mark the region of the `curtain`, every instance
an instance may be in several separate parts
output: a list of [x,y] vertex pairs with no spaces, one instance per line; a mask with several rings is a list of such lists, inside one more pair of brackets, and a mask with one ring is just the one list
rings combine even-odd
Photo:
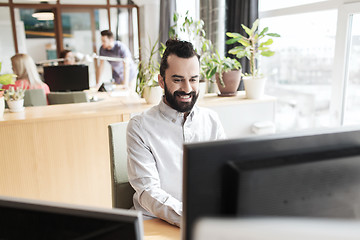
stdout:
[[159,41],[165,44],[169,37],[169,34],[170,26],[174,24],[173,20],[173,16],[176,10],[176,0],[161,0],[160,3],[160,17],[159,36]]
[[211,40],[214,47],[219,53],[222,57],[224,55],[225,35],[225,24],[224,20],[225,16],[225,0],[200,0],[200,17],[204,22],[204,29],[206,33],[206,38]]
[[[241,34],[246,34],[241,25],[242,23],[246,26],[251,27],[253,22],[259,17],[258,10],[258,0],[226,0],[226,17],[227,15],[226,24],[226,32],[237,32]],[[250,72],[250,66],[249,61],[245,58],[241,58],[240,62],[242,66],[242,72]],[[228,54],[228,50],[234,47],[236,44],[231,45],[226,45],[225,48],[226,56],[233,57],[235,56]],[[243,83],[242,80],[239,87],[239,90],[244,90]]]

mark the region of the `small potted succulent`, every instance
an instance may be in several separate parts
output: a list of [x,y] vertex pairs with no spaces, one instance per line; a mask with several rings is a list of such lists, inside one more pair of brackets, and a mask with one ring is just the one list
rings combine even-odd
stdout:
[[252,25],[251,29],[242,24],[242,27],[245,31],[248,36],[244,36],[239,33],[235,33],[227,32],[226,35],[231,38],[225,42],[228,44],[240,43],[240,45],[233,48],[229,50],[229,53],[234,55],[238,58],[246,57],[250,63],[250,73],[245,73],[243,77],[245,88],[246,94],[248,98],[259,98],[263,95],[265,84],[266,78],[260,74],[259,70],[257,67],[257,61],[260,55],[267,57],[273,56],[275,52],[271,50],[269,46],[273,43],[273,39],[270,37],[280,37],[280,35],[276,33],[268,33],[268,27],[266,27],[260,31],[258,28],[259,24],[259,18]]
[[5,90],[4,93],[4,97],[6,101],[8,106],[9,106],[10,112],[18,112],[23,111],[24,107],[23,108],[24,102],[25,89],[22,87],[18,87],[15,89],[16,88],[12,86],[8,88],[10,89]]

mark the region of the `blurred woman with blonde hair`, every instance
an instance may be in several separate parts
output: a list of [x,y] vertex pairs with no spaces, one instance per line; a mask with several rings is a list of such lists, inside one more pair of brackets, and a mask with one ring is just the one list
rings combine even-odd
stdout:
[[30,55],[24,54],[19,53],[14,55],[11,59],[13,71],[17,76],[17,80],[16,80],[15,84],[6,85],[2,86],[3,89],[7,89],[11,86],[14,86],[16,88],[21,86],[26,89],[44,89],[45,94],[48,94],[50,91],[48,85],[43,82],[42,81],[38,72],[34,61],[33,60]]

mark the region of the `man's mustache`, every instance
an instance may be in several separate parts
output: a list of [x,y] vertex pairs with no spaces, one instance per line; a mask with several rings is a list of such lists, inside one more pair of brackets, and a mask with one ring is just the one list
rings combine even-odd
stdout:
[[187,93],[183,91],[175,91],[174,94],[176,96],[187,96],[185,95],[194,96],[196,95],[196,92],[194,91],[189,92],[191,93]]

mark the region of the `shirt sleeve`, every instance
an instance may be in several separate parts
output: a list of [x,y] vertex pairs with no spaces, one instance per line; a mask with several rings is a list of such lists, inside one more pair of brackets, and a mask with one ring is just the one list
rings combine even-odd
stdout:
[[144,140],[144,130],[142,130],[138,119],[132,118],[129,122],[127,130],[128,167],[128,175],[130,183],[135,190],[138,203],[147,211],[160,218],[174,225],[180,226],[182,211],[182,202],[178,200],[162,189],[158,171],[156,165],[156,160],[151,151],[151,147],[146,144]]
[[124,44],[120,42],[119,44],[120,56],[123,58],[130,58],[131,60],[132,56],[132,55],[129,48]]

